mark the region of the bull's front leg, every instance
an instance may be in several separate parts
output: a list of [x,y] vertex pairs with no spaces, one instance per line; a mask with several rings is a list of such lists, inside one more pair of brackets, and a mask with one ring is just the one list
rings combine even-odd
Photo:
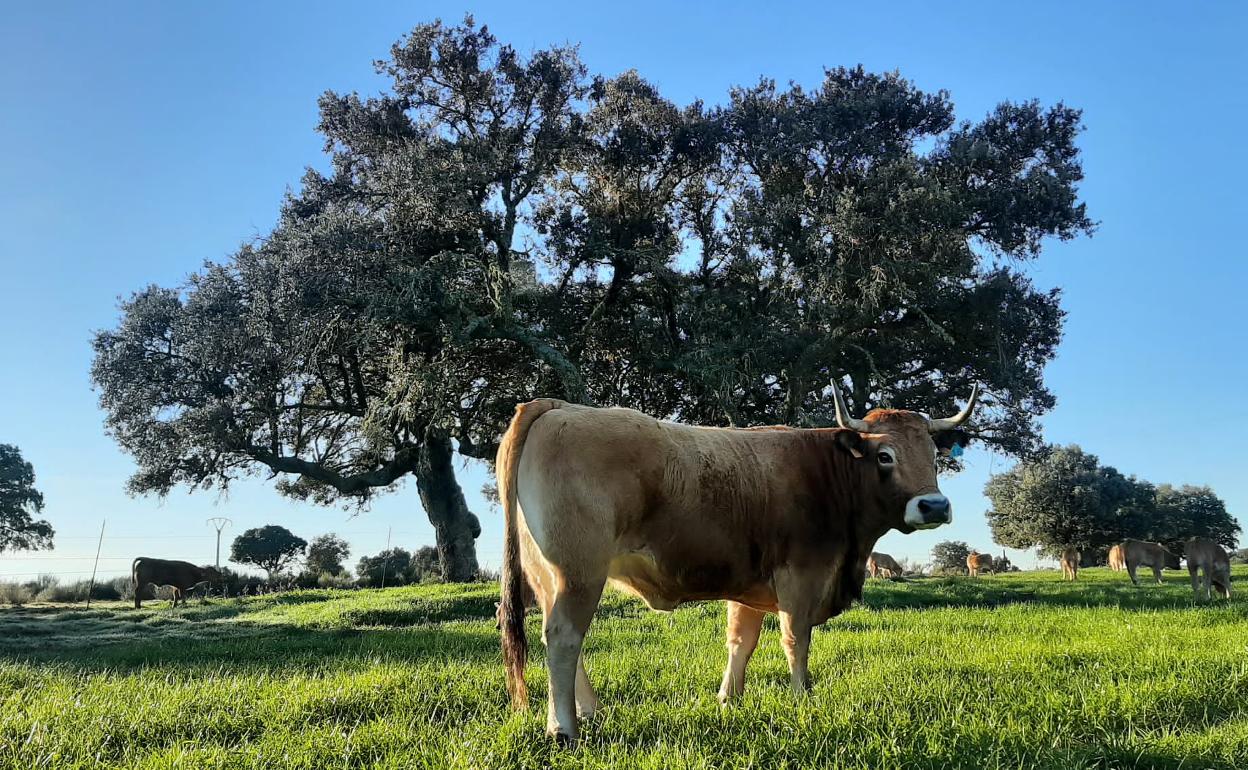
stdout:
[[798,694],[805,694],[810,688],[810,680],[808,664],[812,627],[808,614],[801,612],[794,613],[782,611],[780,615],[783,646],[788,660],[793,690]]
[[735,602],[729,601],[727,605],[727,628],[726,628],[728,660],[718,695],[719,700],[723,705],[744,693],[746,668],[759,640],[765,613]]

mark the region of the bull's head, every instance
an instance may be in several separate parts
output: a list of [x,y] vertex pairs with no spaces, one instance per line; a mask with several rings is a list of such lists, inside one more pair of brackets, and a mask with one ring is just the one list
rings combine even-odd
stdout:
[[891,520],[895,515],[894,527],[904,532],[937,527],[952,522],[952,508],[948,498],[938,490],[936,463],[937,454],[958,456],[968,442],[967,434],[959,428],[971,415],[978,397],[978,384],[974,387],[966,407],[954,417],[929,419],[918,413],[904,410],[876,409],[861,419],[851,417],[834,381],[832,387],[838,424],[854,434],[843,434],[842,442],[856,458],[873,463],[878,471],[882,501]]
[[205,580],[211,583],[220,583],[223,579],[223,575],[215,567],[205,566],[203,569],[203,576]]

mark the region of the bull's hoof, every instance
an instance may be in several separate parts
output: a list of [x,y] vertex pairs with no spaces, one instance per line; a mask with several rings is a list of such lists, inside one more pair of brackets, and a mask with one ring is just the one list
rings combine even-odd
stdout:
[[557,747],[570,750],[575,749],[578,743],[578,738],[562,730],[557,730],[551,733]]

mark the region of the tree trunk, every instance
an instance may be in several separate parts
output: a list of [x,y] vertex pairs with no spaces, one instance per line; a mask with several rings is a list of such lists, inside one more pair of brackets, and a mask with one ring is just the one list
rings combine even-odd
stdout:
[[422,445],[414,473],[422,503],[436,534],[436,544],[444,580],[458,582],[475,579],[479,571],[475,548],[475,540],[481,533],[480,521],[468,508],[461,488],[456,480],[452,462],[453,450],[450,439],[443,436],[431,437]]

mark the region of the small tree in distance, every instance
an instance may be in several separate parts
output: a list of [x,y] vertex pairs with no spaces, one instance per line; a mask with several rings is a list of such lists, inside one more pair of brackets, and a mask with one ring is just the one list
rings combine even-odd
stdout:
[[349,545],[345,540],[333,533],[327,533],[313,539],[308,546],[305,561],[305,570],[314,576],[322,574],[337,575],[343,573],[346,569],[343,562],[349,555],[350,551]]
[[437,550],[430,546],[422,546],[413,553],[410,570],[410,582],[417,583],[432,580],[440,580],[442,576]]
[[1065,546],[1076,547],[1094,563],[1101,563],[1110,546],[1129,538],[1160,542],[1176,553],[1181,553],[1187,539],[1204,536],[1227,547],[1234,547],[1241,528],[1227,511],[1224,503],[1209,487],[1158,485],[1124,475],[1076,445],[1047,447],[1042,453],[988,479],[984,492],[993,505],[986,515],[995,542],[1008,547],[1023,549],[1037,548],[1044,554],[1054,558]]
[[1229,549],[1235,548],[1240,530],[1240,524],[1228,513],[1224,502],[1207,486],[1194,486],[1186,485],[1177,488],[1167,484],[1161,484],[1156,488],[1153,520],[1150,528],[1152,538],[1164,544],[1176,553],[1182,553],[1187,539],[1194,537],[1205,537]]
[[412,562],[412,553],[402,548],[395,547],[373,556],[361,557],[357,565],[357,578],[359,585],[366,587],[381,587],[384,581],[384,586],[395,586],[407,584]]
[[940,574],[952,572],[960,572],[964,570],[966,565],[966,560],[971,551],[967,543],[963,541],[943,541],[936,544],[932,550],[932,569],[934,574]]
[[54,530],[46,520],[34,520],[30,514],[40,512],[43,507],[43,495],[34,487],[35,477],[32,465],[24,460],[17,446],[0,443],[0,552],[11,550],[35,550],[51,548]]
[[253,565],[265,570],[270,580],[298,557],[304,553],[308,542],[279,525],[268,525],[247,530],[236,538],[231,545],[231,560],[237,563]]

